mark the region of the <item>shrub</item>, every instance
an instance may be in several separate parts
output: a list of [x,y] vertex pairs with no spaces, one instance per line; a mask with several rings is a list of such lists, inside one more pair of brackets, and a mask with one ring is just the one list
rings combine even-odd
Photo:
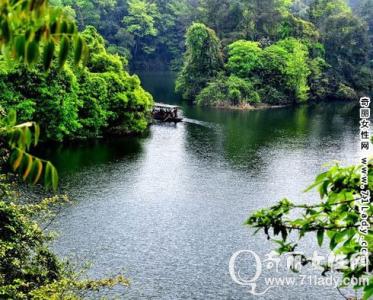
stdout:
[[352,101],[358,99],[358,97],[355,91],[350,87],[346,85],[341,83],[338,88],[337,92],[336,93],[337,98],[341,100],[345,100]]
[[197,97],[197,104],[204,106],[216,106],[237,105],[245,103],[256,103],[260,102],[260,98],[258,93],[254,90],[253,85],[249,82],[236,76],[232,75],[228,77],[221,75],[216,79],[210,82],[207,87],[203,89]]

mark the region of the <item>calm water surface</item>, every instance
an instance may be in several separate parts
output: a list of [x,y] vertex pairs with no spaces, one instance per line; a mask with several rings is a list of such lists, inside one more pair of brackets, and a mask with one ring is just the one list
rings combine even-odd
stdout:
[[[182,105],[186,122],[178,125],[153,125],[146,137],[99,141],[50,149],[47,154],[60,170],[61,188],[75,200],[75,204],[64,208],[53,227],[61,233],[54,246],[59,254],[81,261],[88,260],[93,264],[88,274],[97,278],[122,272],[131,279],[131,288],[114,290],[121,299],[254,299],[245,288],[233,283],[228,273],[228,262],[233,252],[244,249],[253,250],[262,255],[267,254],[273,245],[260,235],[252,236],[253,230],[242,225],[249,214],[259,208],[269,206],[285,196],[295,201],[317,202],[317,193],[303,194],[302,192],[326,163],[335,160],[351,163],[357,162],[358,126],[355,107],[350,104],[323,105],[244,112],[194,108]],[[332,288],[305,286],[272,289],[264,296],[257,299],[339,299],[339,293]],[[179,99],[173,92],[173,73],[148,73],[142,75],[144,84],[155,96],[156,100],[171,103],[178,103]]]

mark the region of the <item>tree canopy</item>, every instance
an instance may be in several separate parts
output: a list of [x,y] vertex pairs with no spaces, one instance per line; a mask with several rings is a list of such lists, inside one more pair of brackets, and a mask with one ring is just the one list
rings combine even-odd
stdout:
[[223,67],[223,59],[220,42],[213,30],[200,23],[194,23],[188,30],[186,37],[186,51],[184,61],[184,65],[177,80],[176,86],[176,90],[182,93],[184,98],[189,99],[194,99],[202,89],[206,86],[208,81],[216,76]]

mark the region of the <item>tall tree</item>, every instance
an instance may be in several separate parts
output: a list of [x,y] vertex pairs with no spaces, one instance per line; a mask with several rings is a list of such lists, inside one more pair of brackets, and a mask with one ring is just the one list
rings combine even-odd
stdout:
[[137,56],[138,52],[149,53],[155,51],[152,38],[157,37],[158,31],[155,24],[157,19],[159,16],[157,5],[155,3],[151,3],[145,0],[128,0],[128,15],[123,18],[124,29],[128,31],[132,35],[133,39],[133,58]]
[[186,36],[186,50],[184,60],[184,65],[178,77],[176,85],[176,90],[182,93],[183,97],[188,100],[193,101],[198,93],[207,85],[208,81],[216,76],[223,67],[223,56],[221,50],[221,44],[214,31],[203,24],[194,22],[188,30]]
[[274,39],[277,33],[277,29],[283,17],[284,13],[288,11],[291,1],[283,0],[249,0],[248,3],[248,7],[249,13],[253,23],[253,31],[251,34],[251,39],[258,40],[264,38]]
[[368,55],[370,47],[368,36],[368,30],[367,25],[363,20],[352,13],[351,9],[344,0],[314,0],[310,3],[309,12],[309,18],[318,28],[320,32],[321,40],[325,47],[325,56],[327,63],[331,66],[328,71],[328,75],[330,79],[330,91],[331,95],[336,95],[343,98],[356,98],[354,91],[366,91],[372,88],[372,80],[366,79],[371,71],[368,66]]
[[371,46],[370,48],[369,55],[371,62],[373,59],[373,1],[371,0],[362,0],[357,3],[356,10],[355,10],[358,15],[362,17],[363,20],[367,23],[368,27],[369,38],[369,42]]

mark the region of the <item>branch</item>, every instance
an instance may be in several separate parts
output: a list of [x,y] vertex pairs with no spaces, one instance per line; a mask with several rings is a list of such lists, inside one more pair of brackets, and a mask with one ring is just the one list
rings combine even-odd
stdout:
[[[319,208],[323,207],[326,203],[320,203],[322,204],[310,205],[305,205],[307,204],[301,205],[293,205],[292,208],[310,209],[315,208]],[[363,199],[361,198],[355,198],[357,199],[348,200],[340,202],[334,203],[330,203],[329,205],[333,206],[347,204]]]

